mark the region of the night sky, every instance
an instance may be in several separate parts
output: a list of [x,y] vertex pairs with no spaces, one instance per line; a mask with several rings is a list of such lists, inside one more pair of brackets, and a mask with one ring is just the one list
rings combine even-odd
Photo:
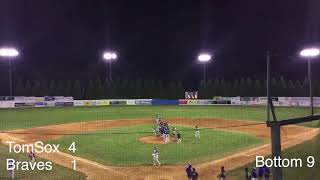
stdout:
[[[304,46],[318,44],[320,36],[320,0],[314,0],[217,0],[163,0],[159,1],[109,0],[0,0],[0,46],[9,45],[16,47],[20,50],[21,56],[14,61],[14,77],[28,79],[78,79],[83,80],[105,75],[107,68],[101,57],[103,50],[108,49],[113,49],[119,52],[119,60],[112,66],[114,78],[130,79],[138,77],[168,80],[180,80],[190,87],[194,87],[202,77],[202,65],[196,62],[197,53],[203,49],[214,53],[214,60],[207,66],[208,77],[212,79],[216,77],[231,79],[250,76],[261,79],[265,78],[266,52],[270,48],[274,55],[272,59],[273,76],[283,75],[287,78],[294,79],[304,79],[307,74],[307,63],[297,55],[299,51]],[[7,62],[1,61],[0,66],[0,84],[7,83]],[[313,63],[314,78],[320,79],[320,61]]]

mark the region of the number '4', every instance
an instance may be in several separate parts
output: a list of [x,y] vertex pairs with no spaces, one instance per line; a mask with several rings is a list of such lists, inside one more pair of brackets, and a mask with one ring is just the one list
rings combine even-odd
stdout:
[[73,152],[74,154],[76,150],[75,143],[74,141],[69,147],[68,150]]

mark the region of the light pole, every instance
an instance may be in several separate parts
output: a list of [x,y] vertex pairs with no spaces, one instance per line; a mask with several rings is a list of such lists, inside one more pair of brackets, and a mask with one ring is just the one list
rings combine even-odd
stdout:
[[2,47],[4,48],[0,48],[0,57],[3,57],[8,59],[9,65],[9,83],[10,95],[11,97],[13,93],[12,92],[12,76],[11,61],[13,57],[17,57],[19,54],[18,50],[14,48],[8,48]]
[[206,63],[208,63],[211,59],[211,55],[208,53],[200,53],[198,56],[198,61],[202,63],[203,63],[203,81],[206,82]]
[[308,61],[308,71],[309,87],[310,100],[311,114],[313,117],[314,113],[313,102],[312,85],[312,77],[311,62],[315,57],[319,56],[320,52],[320,50],[317,48],[305,48],[307,49],[303,49],[300,53],[300,57],[301,56],[307,59]]
[[109,79],[111,83],[112,80],[112,65],[111,67],[112,61],[113,61],[117,59],[118,57],[117,53],[113,51],[107,51],[103,53],[103,59],[107,62],[109,62]]

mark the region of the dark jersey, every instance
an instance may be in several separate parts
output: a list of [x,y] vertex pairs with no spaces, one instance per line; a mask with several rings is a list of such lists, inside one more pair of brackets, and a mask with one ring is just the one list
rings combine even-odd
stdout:
[[194,171],[193,173],[192,171],[192,180],[198,180],[198,173]]
[[179,132],[177,135],[178,140],[179,139],[181,138],[181,134]]

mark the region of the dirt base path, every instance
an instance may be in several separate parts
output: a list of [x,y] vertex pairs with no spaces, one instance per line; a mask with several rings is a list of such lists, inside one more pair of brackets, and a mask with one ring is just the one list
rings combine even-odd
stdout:
[[[168,180],[185,179],[185,173],[184,166],[168,166],[154,167],[150,166],[128,167],[116,167],[103,165],[90,160],[73,156],[72,155],[60,152],[52,154],[37,154],[41,157],[52,161],[66,167],[71,168],[71,161],[77,159],[77,170],[86,174],[89,179],[116,179],[163,180]],[[39,140],[44,140],[61,138],[63,134],[68,134],[87,133],[91,131],[120,127],[151,123],[151,120],[118,120],[114,121],[97,121],[74,123],[50,126],[28,129],[16,130],[9,133],[0,133],[0,137],[3,142],[9,140],[14,140],[18,143],[32,143]],[[199,179],[211,179],[216,176],[219,171],[220,166],[224,165],[228,171],[254,161],[256,155],[260,155],[265,156],[270,154],[271,147],[269,143],[252,149],[247,150],[216,160],[194,165],[199,173]],[[270,138],[270,129],[264,124],[258,124],[255,122],[250,122],[233,120],[213,119],[171,119],[167,121],[171,124],[194,127],[196,124],[201,128],[214,128],[226,130],[244,132],[256,135],[261,138]],[[282,129],[282,148],[285,149],[313,138],[319,133],[319,129],[314,129],[297,126],[287,126]]]

